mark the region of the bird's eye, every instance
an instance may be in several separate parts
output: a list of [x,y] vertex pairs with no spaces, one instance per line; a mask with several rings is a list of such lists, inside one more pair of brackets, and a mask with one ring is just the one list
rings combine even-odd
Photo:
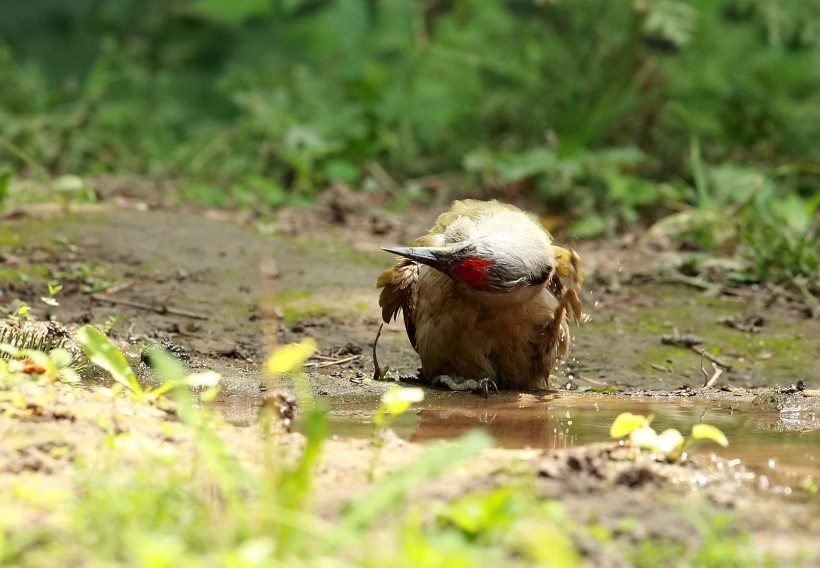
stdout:
[[488,269],[492,266],[492,262],[488,260],[476,257],[466,257],[458,262],[452,269],[452,274],[472,288],[477,289],[483,288],[487,285],[488,273]]

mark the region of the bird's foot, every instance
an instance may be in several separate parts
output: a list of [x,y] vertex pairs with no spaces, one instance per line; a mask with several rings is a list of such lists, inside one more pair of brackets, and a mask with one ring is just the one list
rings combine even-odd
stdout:
[[470,391],[483,394],[484,398],[487,399],[491,388],[497,395],[499,391],[494,379],[486,378],[477,381],[472,379],[465,379],[461,377],[446,375],[440,375],[432,379],[431,386],[443,386],[453,391]]
[[489,389],[492,388],[496,394],[500,393],[496,384],[491,378],[485,378],[478,381],[479,392],[483,392],[484,399],[488,399]]

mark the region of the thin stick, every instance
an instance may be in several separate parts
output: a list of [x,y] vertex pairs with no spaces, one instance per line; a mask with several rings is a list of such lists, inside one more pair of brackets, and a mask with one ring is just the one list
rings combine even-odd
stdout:
[[314,354],[310,357],[324,361],[336,361],[338,358],[338,356],[329,356],[318,354]]
[[575,374],[572,374],[573,378],[598,386],[610,386],[608,383],[594,379]]
[[91,297],[93,300],[111,303],[117,305],[121,305],[138,309],[154,312],[158,314],[171,314],[201,320],[209,320],[208,316],[185,310],[164,306],[158,306],[137,302],[109,297],[103,294],[92,294]]
[[115,284],[97,293],[97,295],[108,296],[115,293],[120,292],[133,286],[133,281],[129,280],[126,280]]
[[378,361],[377,354],[377,345],[383,329],[385,323],[381,323],[376,335],[373,346],[372,353],[374,364],[374,373],[373,380],[376,381],[381,380],[381,369]]
[[690,347],[695,353],[697,353],[714,363],[723,367],[727,370],[731,370],[731,364],[730,364],[716,356],[711,354],[707,351],[694,345]]
[[705,389],[711,388],[717,381],[723,373],[724,369],[713,363],[714,373],[712,377],[708,379],[704,385]]
[[708,374],[704,368],[703,363],[705,354],[705,350],[701,349],[700,352],[701,357],[700,362],[700,369],[704,376],[704,388],[708,382],[709,378]]
[[720,285],[713,284],[700,278],[692,277],[677,273],[670,273],[672,274],[667,274],[660,278],[662,283],[676,283],[683,284],[703,290],[711,291],[720,289]]
[[316,362],[307,363],[303,364],[303,367],[310,368],[324,368],[332,366],[347,363],[359,359],[363,356],[359,355],[353,355],[341,359],[326,361],[320,363]]

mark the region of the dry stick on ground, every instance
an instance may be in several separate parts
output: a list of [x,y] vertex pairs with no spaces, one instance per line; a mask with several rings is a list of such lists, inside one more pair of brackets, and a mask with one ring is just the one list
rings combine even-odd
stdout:
[[713,363],[713,366],[715,371],[712,377],[705,383],[704,388],[708,389],[712,387],[717,381],[723,373],[724,369],[718,366]]
[[110,297],[104,294],[92,294],[91,298],[96,301],[106,302],[117,305],[121,305],[138,309],[154,312],[158,314],[168,314],[177,315],[194,319],[205,320],[209,319],[208,316],[195,312],[164,306],[160,306],[127,300]]
[[700,352],[701,356],[701,364],[700,369],[704,376],[704,383],[702,388],[706,389],[712,387],[723,373],[724,369],[720,367],[714,362],[712,364],[714,372],[711,378],[706,371],[703,366],[703,361],[706,354],[705,350],[701,350]]
[[120,292],[129,288],[133,287],[133,281],[129,280],[126,280],[115,284],[97,293],[99,295],[105,296],[109,296],[115,293]]
[[706,291],[717,291],[721,289],[721,285],[713,284],[700,278],[691,277],[675,272],[664,275],[661,279],[663,283],[678,283],[688,285]]
[[352,355],[344,358],[332,360],[326,360],[322,362],[311,362],[303,364],[303,367],[310,368],[324,368],[336,365],[339,365],[357,360],[363,357],[359,354],[355,355]]
[[579,380],[598,386],[611,386],[610,384],[605,382],[575,374],[571,375],[575,379]]
[[679,335],[676,330],[674,334],[666,334],[661,337],[661,341],[663,344],[689,348],[696,353],[723,367],[727,370],[732,369],[730,364],[716,356],[711,354],[698,346],[704,342],[702,338],[691,335]]
[[731,370],[731,365],[724,360],[710,353],[704,349],[700,348],[696,346],[691,346],[691,349],[696,353],[700,354],[707,359],[716,364],[719,365],[727,370]]
[[378,361],[377,354],[377,345],[385,323],[381,323],[374,341],[372,353],[373,357],[374,367],[374,373],[373,380],[377,381],[382,379],[381,373],[381,369]]

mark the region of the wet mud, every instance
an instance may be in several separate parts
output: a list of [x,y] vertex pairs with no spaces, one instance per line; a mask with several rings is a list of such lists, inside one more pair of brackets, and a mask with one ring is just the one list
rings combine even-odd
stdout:
[[[644,268],[651,261],[600,243],[578,246],[590,276],[583,300],[589,320],[573,329],[572,356],[556,370],[548,392],[499,394],[486,400],[473,394],[445,392],[417,384],[417,359],[400,324],[387,325],[379,344],[379,363],[389,369],[386,381],[373,381],[372,343],[380,321],[374,279],[393,259],[377,249],[380,244],[403,243],[428,222],[428,215],[365,230],[317,222],[309,236],[287,227],[256,226],[251,220],[192,212],[101,205],[81,211],[35,211],[0,224],[0,301],[10,309],[17,298],[30,304],[35,318],[56,318],[71,331],[84,324],[107,322],[111,334],[137,368],[145,341],[163,341],[178,348],[193,369],[216,369],[224,378],[215,407],[238,429],[252,428],[265,392],[291,383],[271,384],[259,369],[274,345],[313,336],[320,348],[308,363],[305,376],[315,398],[328,407],[332,439],[319,474],[323,506],[332,512],[341,482],[348,496],[367,489],[362,463],[369,463],[370,418],[381,394],[394,382],[425,387],[426,400],[394,423],[396,452],[385,452],[388,470],[412,459],[418,442],[452,439],[475,427],[491,433],[498,446],[456,482],[425,488],[432,498],[500,484],[523,463],[536,475],[544,495],[561,499],[581,516],[598,515],[602,523],[615,525],[626,516],[639,518],[634,539],[662,524],[669,533],[686,515],[678,505],[740,513],[739,528],[751,531],[778,558],[803,554],[817,524],[816,480],[820,477],[820,431],[817,418],[820,382],[820,323],[788,304],[754,292],[716,296],[684,284],[629,278],[629,266]],[[685,433],[698,421],[718,425],[731,440],[728,449],[700,443],[687,464],[636,463],[620,456],[608,438],[608,427],[619,412],[654,414],[656,428],[675,427]],[[68,454],[82,450],[63,428],[34,445],[21,443],[25,451],[6,451],[5,473],[37,461],[41,470],[58,471],[62,462],[44,458],[53,443],[67,444]],[[58,307],[41,303],[49,281],[62,283]],[[663,335],[699,337],[696,348],[663,343]],[[711,388],[701,387],[722,368]],[[771,515],[767,526],[755,510]]]

